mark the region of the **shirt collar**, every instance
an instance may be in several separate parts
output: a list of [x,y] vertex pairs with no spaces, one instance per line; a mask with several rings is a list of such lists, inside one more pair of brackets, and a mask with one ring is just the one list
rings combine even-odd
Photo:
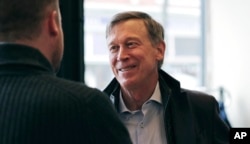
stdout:
[[[154,101],[160,104],[162,104],[161,93],[160,94],[159,82],[157,82],[155,89],[152,95],[149,100],[148,99],[145,103],[149,101]],[[127,112],[131,112],[127,107],[125,104],[123,99],[122,96],[121,90],[120,89],[119,97],[120,101],[119,105],[120,109],[120,113]]]

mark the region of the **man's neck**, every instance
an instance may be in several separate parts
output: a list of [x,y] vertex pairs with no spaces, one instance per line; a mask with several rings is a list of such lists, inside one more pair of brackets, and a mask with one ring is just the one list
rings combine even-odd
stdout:
[[150,85],[146,84],[145,87],[140,87],[140,89],[128,90],[123,88],[121,89],[122,95],[123,100],[128,109],[132,111],[141,109],[142,105],[151,97],[155,89],[157,82],[157,81]]

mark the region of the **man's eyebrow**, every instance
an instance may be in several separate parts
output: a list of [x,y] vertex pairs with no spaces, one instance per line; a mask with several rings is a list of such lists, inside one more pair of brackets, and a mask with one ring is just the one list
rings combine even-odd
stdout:
[[141,40],[137,37],[136,37],[130,36],[132,37],[129,37],[125,39],[126,41],[131,40],[135,40],[139,41]]
[[[128,36],[130,37],[126,37],[123,41],[122,39],[122,42],[126,42],[130,40],[134,40],[140,42],[141,42],[140,38],[136,36]],[[107,40],[107,46],[116,45],[117,43],[112,40],[112,41],[108,39]]]
[[106,44],[109,46],[114,45],[116,44],[112,41]]

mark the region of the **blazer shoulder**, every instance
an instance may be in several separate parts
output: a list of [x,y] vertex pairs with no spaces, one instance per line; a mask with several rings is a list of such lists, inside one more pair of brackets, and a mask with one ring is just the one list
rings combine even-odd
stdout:
[[209,103],[217,101],[214,96],[213,96],[209,94],[204,92],[193,90],[183,89],[182,87],[181,91],[183,95],[184,94],[189,98],[191,102],[196,103]]
[[194,109],[192,110],[202,111],[211,112],[215,110],[216,108],[218,111],[218,103],[214,96],[211,95],[200,91],[190,90],[186,89],[182,89],[182,94],[186,95],[190,106]]

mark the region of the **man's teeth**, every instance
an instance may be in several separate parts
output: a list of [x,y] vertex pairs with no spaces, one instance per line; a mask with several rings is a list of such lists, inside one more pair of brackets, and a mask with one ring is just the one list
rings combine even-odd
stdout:
[[133,68],[133,66],[129,67],[128,67],[120,69],[118,70],[122,72],[127,71]]

